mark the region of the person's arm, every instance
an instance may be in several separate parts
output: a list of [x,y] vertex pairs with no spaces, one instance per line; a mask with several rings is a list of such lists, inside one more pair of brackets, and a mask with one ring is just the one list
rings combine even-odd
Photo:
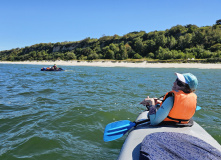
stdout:
[[174,101],[174,97],[168,97],[163,103],[161,107],[156,111],[156,108],[154,106],[150,107],[149,116],[151,125],[157,125],[163,121],[168,115],[173,106]]

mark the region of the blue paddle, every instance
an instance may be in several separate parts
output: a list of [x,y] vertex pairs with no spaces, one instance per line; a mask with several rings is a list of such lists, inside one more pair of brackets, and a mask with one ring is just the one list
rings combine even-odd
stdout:
[[121,137],[129,130],[133,127],[135,127],[139,124],[144,123],[149,121],[151,120],[147,119],[142,121],[136,122],[132,122],[128,120],[125,120],[113,122],[107,125],[105,128],[103,139],[106,142],[110,141],[115,140]]
[[[118,139],[124,135],[126,133],[133,127],[135,127],[140,124],[150,121],[149,119],[144,119],[146,120],[136,122],[132,122],[128,120],[123,120],[110,123],[105,127],[103,139],[105,142],[112,141]],[[196,107],[196,111],[200,110],[201,108],[202,107],[198,106]]]
[[202,107],[198,106],[196,107],[196,111],[200,110],[201,108]]

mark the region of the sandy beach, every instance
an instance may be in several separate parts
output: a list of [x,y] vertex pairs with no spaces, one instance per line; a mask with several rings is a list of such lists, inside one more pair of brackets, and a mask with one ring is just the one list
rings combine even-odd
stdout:
[[221,69],[221,63],[149,63],[145,61],[144,62],[140,62],[132,63],[134,62],[116,61],[78,61],[75,60],[71,61],[24,61],[16,62],[4,61],[0,61],[0,64],[27,64],[38,65],[42,65],[42,67],[46,67],[51,66],[55,64],[58,66],[88,66],[107,67],[124,67],[143,68],[190,68],[209,69]]

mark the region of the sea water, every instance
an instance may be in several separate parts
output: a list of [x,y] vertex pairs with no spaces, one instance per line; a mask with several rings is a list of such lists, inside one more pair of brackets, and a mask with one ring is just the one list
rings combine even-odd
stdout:
[[221,70],[217,69],[180,69],[172,68],[168,69],[112,67],[96,67],[60,66],[66,71],[56,72],[48,72],[40,71],[41,68],[48,66],[13,64],[0,64],[0,138],[1,142],[0,149],[0,159],[5,160],[21,159],[52,160],[86,160],[90,159],[99,160],[111,160],[116,159],[119,153],[126,136],[114,141],[108,142],[103,142],[103,133],[105,126],[109,123],[120,120],[127,120],[134,121],[140,112],[146,108],[139,104],[146,96],[155,97],[159,97],[171,90],[173,83],[176,78],[174,72],[184,73],[190,72],[197,76],[199,83],[196,93],[198,96],[198,104],[202,109],[194,114],[194,120],[197,122],[221,144]]

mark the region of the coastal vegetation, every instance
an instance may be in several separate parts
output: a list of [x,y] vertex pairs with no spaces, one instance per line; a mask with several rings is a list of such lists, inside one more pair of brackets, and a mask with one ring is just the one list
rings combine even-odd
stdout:
[[117,35],[109,36],[105,36],[105,35],[98,39],[88,37],[80,41],[70,42],[46,43],[42,43],[22,48],[17,48],[9,50],[0,51],[0,61],[7,61],[48,60],[95,60],[99,59],[116,60],[138,59],[159,60],[173,60],[171,61],[180,60],[193,60],[199,59],[208,62],[221,62],[221,19],[216,21],[216,25],[200,27],[190,24],[185,26],[179,25],[174,26],[171,28],[164,31],[154,31],[147,33],[145,31],[131,32],[122,36]]

